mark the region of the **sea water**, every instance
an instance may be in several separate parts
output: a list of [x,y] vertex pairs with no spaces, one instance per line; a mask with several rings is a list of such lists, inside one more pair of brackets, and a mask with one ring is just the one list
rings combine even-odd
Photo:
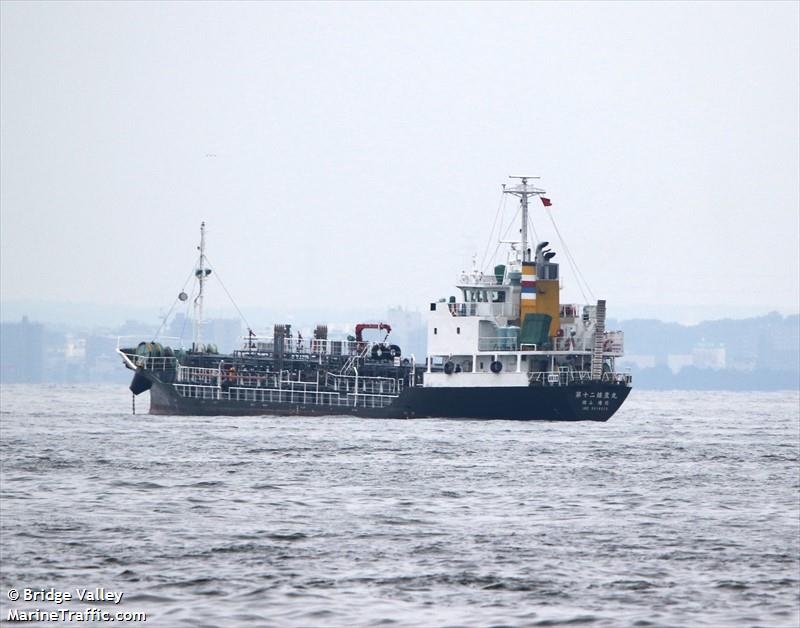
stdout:
[[[174,417],[131,415],[131,398],[123,386],[2,386],[0,501],[0,622],[13,613],[84,612],[82,619],[98,619],[101,613],[145,614],[147,626],[255,625],[272,626],[524,626],[577,624],[604,626],[797,626],[800,621],[800,494],[798,393],[652,392],[636,390],[609,423],[579,423],[271,417]],[[136,404],[146,412],[146,394]]]

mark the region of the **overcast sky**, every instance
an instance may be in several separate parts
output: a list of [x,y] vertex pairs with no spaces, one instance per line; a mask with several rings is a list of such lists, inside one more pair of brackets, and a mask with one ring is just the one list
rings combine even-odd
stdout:
[[[2,10],[0,217],[2,298],[169,306],[192,268],[200,220],[207,221],[209,256],[232,295],[244,306],[406,306],[423,309],[430,300],[451,294],[456,274],[484,251],[507,174],[540,175],[560,229],[595,295],[609,300],[609,316],[650,307],[669,317],[673,308],[690,305],[724,311],[798,311],[800,126],[799,3],[574,3],[87,3],[4,2]],[[561,253],[564,301],[583,300]],[[540,236],[553,237],[538,204],[532,217]],[[219,288],[212,288],[210,299],[226,301]]]

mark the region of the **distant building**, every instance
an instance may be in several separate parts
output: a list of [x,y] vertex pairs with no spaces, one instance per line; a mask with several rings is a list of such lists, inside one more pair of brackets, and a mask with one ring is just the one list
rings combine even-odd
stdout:
[[724,345],[701,342],[695,345],[692,349],[690,354],[669,354],[667,357],[667,364],[673,373],[678,373],[684,368],[689,366],[701,369],[707,369],[720,370],[726,368],[726,350]]
[[116,353],[117,343],[117,337],[109,335],[90,335],[86,337],[85,346],[85,358],[88,365],[93,365],[97,362],[111,357],[115,362],[121,361]]
[[427,333],[426,323],[418,310],[407,310],[399,306],[387,311],[386,320],[392,327],[392,332],[390,338],[391,342],[400,346],[402,351],[405,356],[415,355],[416,359],[424,361],[426,353]]
[[173,317],[168,330],[169,339],[165,339],[165,343],[169,345],[178,347],[191,345],[193,336],[193,326],[191,320],[182,313],[176,313]]
[[38,323],[31,323],[25,315],[20,323],[0,323],[0,380],[4,383],[40,383],[43,379],[44,345],[44,326]]
[[692,348],[693,367],[704,369],[713,369],[717,370],[726,368],[726,350],[724,345],[716,345],[705,343],[701,343]]
[[67,341],[64,350],[64,357],[67,361],[72,362],[84,361],[86,357],[86,338],[71,334],[67,334]]
[[690,354],[669,354],[667,357],[667,365],[673,373],[677,373],[685,367],[693,365],[693,356]]
[[242,325],[240,319],[211,319],[206,322],[203,333],[206,342],[213,342],[221,353],[229,353],[235,349],[241,348],[243,342],[242,337]]
[[85,370],[89,381],[117,381],[129,377],[121,367],[121,360],[116,352],[117,344],[117,337],[109,335],[88,335],[85,342]]
[[776,313],[771,313],[763,318],[763,323],[758,330],[756,335],[757,347],[757,361],[756,366],[761,369],[799,371],[800,367],[800,320],[797,315],[784,318]]
[[656,357],[653,355],[643,355],[639,354],[627,355],[616,360],[616,364],[621,367],[634,366],[638,368],[654,368],[656,365]]

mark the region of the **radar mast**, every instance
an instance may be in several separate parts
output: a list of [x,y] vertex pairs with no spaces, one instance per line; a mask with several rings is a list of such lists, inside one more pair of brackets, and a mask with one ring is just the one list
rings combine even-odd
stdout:
[[509,187],[504,186],[503,193],[513,195],[519,197],[522,209],[521,216],[521,230],[522,261],[531,261],[530,250],[528,246],[528,235],[527,231],[528,221],[528,198],[532,196],[539,196],[547,192],[528,184],[528,179],[538,179],[541,177],[523,176],[510,176],[511,179],[519,179],[521,182],[517,185]]

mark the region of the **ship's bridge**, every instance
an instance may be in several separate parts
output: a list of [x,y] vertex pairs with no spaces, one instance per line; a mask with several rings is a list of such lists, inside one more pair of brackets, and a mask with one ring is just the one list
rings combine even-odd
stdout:
[[464,303],[502,303],[510,301],[510,287],[494,285],[488,286],[468,286],[460,285],[456,287],[462,291],[463,299]]
[[495,284],[482,285],[461,285],[455,286],[462,292],[462,302],[457,302],[451,297],[448,307],[452,315],[461,317],[466,316],[496,317],[513,318],[518,314],[518,307],[515,307],[516,301],[513,297],[512,287]]

